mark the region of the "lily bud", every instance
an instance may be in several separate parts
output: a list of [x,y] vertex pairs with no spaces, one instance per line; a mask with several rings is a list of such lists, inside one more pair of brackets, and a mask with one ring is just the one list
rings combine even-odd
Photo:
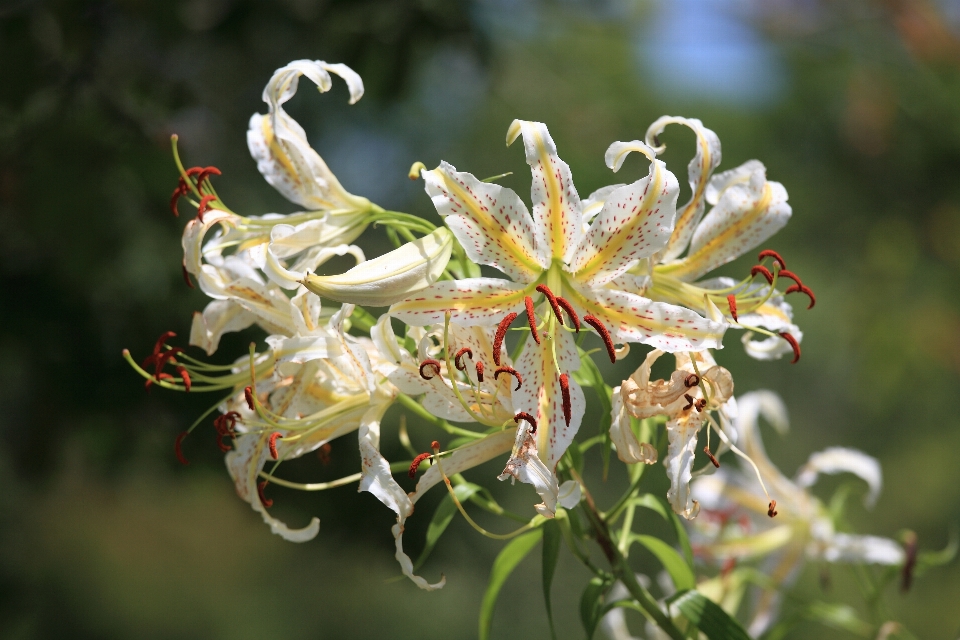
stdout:
[[434,283],[445,269],[451,254],[453,237],[448,229],[441,227],[430,234],[374,259],[362,263],[340,275],[328,276],[309,275],[301,282],[307,289],[320,296],[340,302],[373,306],[387,306],[404,299]]

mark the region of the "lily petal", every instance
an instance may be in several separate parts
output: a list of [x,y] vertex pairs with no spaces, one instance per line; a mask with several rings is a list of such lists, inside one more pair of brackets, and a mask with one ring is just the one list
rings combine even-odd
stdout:
[[719,266],[731,261],[766,240],[786,224],[792,213],[791,207],[787,203],[787,192],[780,183],[767,181],[763,164],[751,160],[752,169],[748,181],[735,183],[727,187],[716,204],[697,227],[692,239],[688,256],[680,261],[664,265],[661,269],[665,273],[685,281],[691,281]]
[[616,447],[618,458],[628,464],[644,463],[649,465],[657,462],[657,450],[649,443],[640,443],[633,431],[630,424],[630,416],[626,410],[620,391],[621,386],[613,388],[611,397],[612,411],[610,432],[611,440]]
[[346,79],[351,95],[351,104],[357,101],[363,93],[362,82],[357,74],[344,65],[332,65],[321,61],[297,60],[275,71],[263,92],[263,100],[270,106],[268,115],[255,114],[251,117],[247,136],[250,153],[257,162],[258,168],[266,180],[288,199],[312,210],[367,210],[371,204],[364,198],[352,195],[343,188],[323,160],[309,144],[301,126],[283,110],[282,105],[296,94],[299,77],[304,75],[314,82],[322,94],[332,87],[330,71]]
[[222,335],[231,332],[240,331],[249,327],[256,321],[256,317],[232,300],[212,300],[205,308],[203,312],[195,312],[193,316],[189,344],[204,349],[208,356],[216,352]]
[[[449,477],[488,461],[509,451],[514,439],[512,431],[504,430],[458,448],[448,455],[444,455],[442,462],[444,472]],[[411,506],[410,511],[399,515],[397,524],[393,526],[392,531],[395,538],[396,558],[400,564],[402,572],[421,588],[430,591],[442,588],[445,583],[445,577],[435,584],[431,584],[413,573],[413,563],[403,549],[402,538],[406,520],[413,512],[412,506],[431,488],[443,481],[438,467],[435,463],[426,471],[417,484],[415,492],[409,495]]]
[[655,302],[635,294],[609,289],[593,289],[579,288],[573,302],[587,313],[594,315],[604,323],[617,341],[644,343],[667,352],[696,351],[711,348],[715,349],[722,348],[722,338],[727,326],[723,323],[707,320],[689,309],[661,302]]
[[545,465],[538,455],[535,439],[530,433],[527,424],[521,422],[511,456],[498,479],[502,481],[508,478],[532,485],[540,496],[543,502],[535,506],[537,513],[550,519],[555,516],[559,495],[558,479],[553,471]]
[[879,462],[873,457],[858,450],[841,447],[831,447],[820,452],[812,454],[806,463],[798,470],[795,481],[798,486],[805,488],[812,486],[816,481],[819,474],[835,474],[847,472],[855,474],[866,482],[869,487],[869,492],[863,501],[869,507],[874,506],[882,489],[882,474]]
[[301,282],[306,288],[323,297],[342,302],[374,306],[387,306],[427,287],[436,281],[446,267],[452,250],[453,238],[449,230],[441,227],[431,233],[372,260],[364,262],[342,274],[334,276],[323,276],[309,275]]
[[666,425],[669,445],[667,455],[664,462],[671,485],[667,493],[667,498],[675,512],[687,519],[695,519],[700,510],[699,503],[692,499],[690,484],[698,433],[704,422],[703,414],[694,410],[681,417],[669,420]]
[[427,193],[431,196],[434,205],[462,246],[470,260],[496,268],[515,280],[530,284],[551,263],[540,227],[535,226],[526,207],[515,192],[498,184],[482,182],[469,173],[460,172],[444,161],[436,170],[421,172]]
[[531,200],[533,204],[533,219],[539,237],[544,237],[548,248],[548,255],[552,258],[557,258],[569,263],[583,235],[581,203],[568,165],[558,157],[556,146],[545,125],[538,122],[514,120],[507,133],[507,145],[512,144],[522,134],[526,160],[532,172]]
[[865,563],[889,565],[899,565],[904,562],[905,556],[903,548],[893,540],[874,536],[837,533],[832,536],[827,546],[822,552],[823,559],[829,562],[842,562]]
[[569,269],[579,281],[589,286],[600,286],[617,277],[639,261],[661,250],[670,238],[673,230],[679,186],[675,176],[667,170],[663,162],[655,159],[651,149],[642,143],[636,141],[632,143],[613,143],[607,153],[607,164],[613,168],[618,157],[630,152],[620,148],[625,145],[631,150],[640,150],[651,159],[648,175],[642,179],[618,189],[607,196],[602,208],[578,247]]
[[[528,339],[522,354],[514,365],[524,379],[521,388],[513,393],[513,401],[516,411],[527,412],[536,419],[538,425],[535,446],[538,456],[548,468],[553,470],[574,438],[581,424],[586,406],[583,390],[571,375],[568,380],[571,416],[568,426],[563,411],[563,396],[559,378],[560,373],[571,373],[580,368],[580,360],[574,340],[569,332],[559,329],[549,340],[543,339],[539,345]],[[527,429],[522,422],[518,430]]]
[[506,280],[491,278],[475,278],[459,280],[440,281],[415,295],[391,306],[390,315],[412,326],[420,326],[442,323],[448,310],[454,321],[465,326],[496,325],[506,314],[523,310],[525,291],[523,285]]
[[310,524],[301,529],[291,529],[283,523],[269,515],[259,498],[258,486],[259,474],[265,463],[268,453],[267,434],[241,434],[236,440],[236,448],[226,454],[226,464],[229,472],[234,481],[238,495],[250,504],[253,509],[261,514],[265,522],[269,525],[272,532],[291,542],[307,542],[318,535],[320,521],[317,517],[312,518]]
[[[688,165],[688,179],[691,190],[691,199],[679,210],[671,238],[662,257],[664,262],[673,260],[680,256],[689,244],[692,235],[703,214],[705,206],[704,201],[712,173],[721,162],[721,144],[715,132],[703,126],[701,120],[690,118],[663,116],[650,125],[646,134],[647,144],[655,145],[658,137],[669,124],[681,124],[691,129],[697,137],[696,154]],[[654,150],[659,154],[665,150],[665,145],[660,145]]]

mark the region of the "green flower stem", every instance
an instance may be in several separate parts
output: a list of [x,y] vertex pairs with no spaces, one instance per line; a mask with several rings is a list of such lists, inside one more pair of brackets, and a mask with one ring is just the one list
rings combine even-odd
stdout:
[[581,504],[595,532],[597,541],[613,569],[614,574],[625,586],[633,597],[655,623],[669,636],[675,640],[685,640],[685,635],[675,626],[673,622],[660,608],[654,597],[636,580],[633,570],[612,540],[607,521],[597,509],[592,497],[585,487],[579,475],[574,469],[570,471],[581,485],[583,496]]

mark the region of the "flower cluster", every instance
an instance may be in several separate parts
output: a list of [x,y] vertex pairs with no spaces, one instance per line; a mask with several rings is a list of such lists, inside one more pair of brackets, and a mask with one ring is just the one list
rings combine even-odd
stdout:
[[[582,533],[571,521],[578,505],[616,572],[597,571],[608,593],[617,578],[669,636],[678,624],[670,608],[657,604],[625,568],[634,509],[660,499],[637,493],[642,470],[662,457],[670,485],[662,515],[693,520],[698,556],[716,560],[769,557],[783,583],[802,554],[822,559],[903,564],[903,551],[891,541],[836,532],[820,504],[805,491],[819,472],[854,471],[879,491],[879,468],[862,454],[836,448],[814,457],[795,482],[787,481],[765,457],[756,429],[756,415],[780,409],[771,395],[734,396],[733,375],[713,359],[728,328],[743,330],[743,348],[756,359],[800,358],[801,334],[786,296],[797,293],[815,303],[814,294],[776,251],[764,249],[745,278],[709,277],[711,271],[760,246],[792,216],[784,186],[767,180],[764,165],[754,160],[719,174],[720,139],[697,119],[664,117],[651,124],[643,141],[613,142],[605,154],[606,165],[616,173],[634,151],[649,165],[635,182],[607,185],[582,200],[545,124],[516,120],[507,129],[507,146],[520,138],[532,176],[530,209],[516,192],[442,162],[435,170],[416,163],[410,177],[421,178],[443,225],[378,206],[345,190],[284,108],[304,76],[325,93],[335,74],[347,82],[351,105],[363,96],[363,81],[345,65],[299,60],[276,71],[262,93],[269,112],[252,116],[247,136],[250,151],[266,181],[304,210],[289,214],[239,215],[228,208],[211,183],[216,167],[184,169],[173,146],[180,177],[171,204],[174,214],[185,200],[198,211],[183,232],[183,276],[212,300],[194,316],[188,342],[212,356],[224,334],[258,326],[268,337],[228,365],[214,365],[168,344],[175,334],[166,332],[140,367],[124,352],[151,387],[225,394],[175,441],[176,456],[185,464],[184,437],[210,421],[238,493],[281,537],[301,543],[318,535],[319,519],[294,529],[270,516],[269,485],[314,491],[356,482],[395,513],[396,556],[404,574],[425,590],[443,587],[422,578],[403,546],[404,525],[425,492],[442,482],[456,507],[481,533],[502,538],[542,531],[549,522]],[[499,479],[531,484],[541,499],[516,532],[502,536],[485,531],[466,513],[464,502],[510,517],[485,489],[459,474],[496,458],[504,463]],[[313,451],[326,452],[332,440],[356,431],[361,464],[357,474],[325,483],[298,484],[279,477],[279,464]],[[617,454],[635,480],[621,502],[601,513],[583,482],[583,452],[594,446]],[[412,458],[391,463],[380,452],[381,422],[393,404],[421,423],[455,436],[446,450],[436,439],[426,453],[413,448],[404,429],[398,434]],[[696,153],[687,170],[691,200],[678,208],[679,181],[660,159],[662,130],[677,123],[696,133]],[[631,343],[651,348],[636,372],[611,389],[599,365],[627,358]],[[610,414],[597,437],[577,440],[586,412],[585,389],[591,387]],[[372,225],[385,229],[396,249],[369,261],[353,242]],[[335,256],[351,256],[358,264],[340,275],[314,274]],[[718,459],[728,449],[745,460],[749,474],[728,473]],[[652,380],[654,362],[669,352],[677,363],[668,380]],[[395,476],[424,470],[413,492],[404,491]],[[704,434],[707,463],[694,471],[697,449]],[[773,529],[753,522],[752,513],[778,519]],[[608,528],[620,517],[628,521],[618,537]],[[735,507],[747,514],[743,523],[726,515]],[[770,602],[757,606],[759,620],[773,608]],[[500,272],[503,277],[482,276],[480,265]],[[378,318],[363,307],[390,307]],[[570,550],[582,556],[576,534]]]

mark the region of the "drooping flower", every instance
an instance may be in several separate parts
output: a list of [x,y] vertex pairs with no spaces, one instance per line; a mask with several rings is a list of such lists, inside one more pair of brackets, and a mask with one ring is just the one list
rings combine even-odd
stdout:
[[[286,289],[296,289],[303,278],[330,257],[328,250],[350,245],[383,210],[365,198],[348,193],[307,140],[302,128],[282,107],[296,92],[301,74],[313,81],[322,94],[332,87],[331,72],[343,78],[350,92],[350,104],[355,103],[363,95],[363,85],[359,76],[345,65],[299,59],[275,71],[262,94],[270,112],[252,115],[247,136],[249,150],[265,179],[286,197],[307,210],[286,215],[240,216],[229,210],[209,183],[209,172],[196,175],[191,170],[183,173],[175,197],[195,198],[199,216],[188,223],[183,238],[185,272],[203,280],[203,262],[218,265],[224,249],[249,252],[250,258],[266,277]],[[208,241],[205,236],[215,227],[217,232]]]
[[[470,326],[496,326],[499,344],[518,313],[525,311],[531,334],[514,366],[525,382],[512,398],[515,411],[531,418],[520,423],[508,475],[528,482],[532,476],[523,468],[535,458],[552,472],[579,428],[585,408],[582,389],[569,375],[581,365],[572,333],[587,325],[599,334],[611,359],[616,359],[614,343],[641,342],[670,351],[694,351],[719,347],[725,326],[684,308],[651,300],[612,287],[611,283],[639,261],[663,249],[673,229],[678,182],[643,142],[616,143],[607,151],[606,163],[616,171],[629,151],[639,151],[652,160],[648,176],[611,192],[588,228],[584,228],[582,206],[567,165],[558,158],[555,145],[544,124],[516,120],[508,130],[508,145],[521,135],[532,174],[533,217],[514,191],[482,181],[443,162],[436,170],[420,172],[438,212],[463,247],[469,260],[499,269],[513,280],[482,278],[442,281],[391,307],[390,314],[415,327],[446,322]],[[534,448],[519,433],[524,431],[536,439]]]
[[[695,479],[692,486],[694,497],[701,503],[703,512],[694,529],[695,541],[703,555],[720,563],[762,558],[766,574],[778,585],[786,586],[796,577],[805,559],[829,562],[898,565],[904,563],[905,555],[901,546],[891,539],[838,532],[827,508],[807,490],[821,474],[852,473],[866,481],[870,489],[864,501],[868,507],[874,505],[882,486],[881,470],[875,459],[857,450],[835,447],[813,454],[792,481],[783,475],[767,456],[760,437],[758,420],[761,415],[781,432],[787,428],[786,410],[778,396],[768,391],[746,393],[738,399],[739,415],[737,422],[738,444],[753,461],[776,498],[776,520],[766,517],[771,508],[752,470],[732,470],[725,467],[713,474]],[[780,596],[776,589],[761,594],[756,603],[750,628],[751,635],[762,633],[775,618]]]
[[[654,349],[632,376],[618,387],[620,398],[612,417],[611,433],[618,448],[618,456],[627,462],[651,462],[656,460],[656,451],[646,452],[630,428],[629,416],[642,419],[660,415],[667,416],[666,427],[669,445],[664,463],[671,484],[666,496],[675,512],[689,519],[695,518],[700,510],[698,502],[691,497],[690,486],[699,432],[704,425],[711,421],[710,412],[718,412],[721,423],[712,422],[721,438],[725,436],[724,426],[737,411],[733,393],[733,380],[729,371],[717,365],[708,351],[687,354],[676,353],[677,366],[669,380],[650,380],[652,366],[664,353]],[[704,450],[716,465],[714,455],[707,446]]]
[[[792,320],[792,308],[784,299],[784,293],[802,293],[809,296],[811,308],[815,300],[811,290],[792,272],[787,270],[782,258],[776,252],[762,251],[760,262],[742,282],[727,277],[700,280],[703,276],[761,244],[786,224],[792,213],[785,188],[779,183],[767,181],[765,166],[755,159],[722,173],[714,174],[721,161],[721,148],[718,136],[696,119],[665,116],[654,122],[647,131],[646,140],[658,154],[665,149],[658,138],[668,124],[680,124],[690,128],[697,136],[696,154],[687,167],[692,199],[678,210],[676,225],[665,248],[656,255],[635,265],[615,283],[625,289],[658,300],[684,306],[711,317],[711,305],[721,309],[731,326],[747,330],[743,342],[748,354],[761,360],[779,358],[787,352],[799,357],[799,343],[803,335]],[[598,209],[618,184],[592,194],[593,210]],[[775,286],[784,279],[792,280],[791,285],[782,294]],[[757,342],[751,339],[755,332],[768,337]],[[762,265],[762,260],[771,258],[771,268]],[[707,203],[713,207],[704,215]]]

